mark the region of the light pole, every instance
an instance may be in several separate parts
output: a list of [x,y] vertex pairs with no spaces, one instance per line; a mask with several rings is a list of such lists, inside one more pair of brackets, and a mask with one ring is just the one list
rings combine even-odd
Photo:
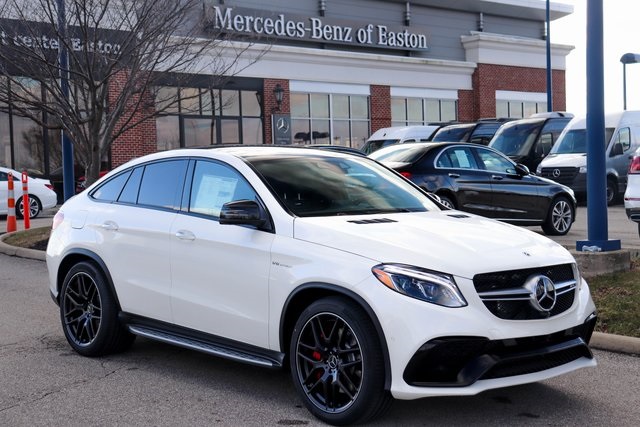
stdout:
[[[68,101],[69,97],[69,86],[68,53],[66,49],[66,17],[65,0],[56,0],[57,8],[58,34],[60,38],[59,43],[59,60],[60,82],[61,91],[64,99]],[[63,188],[64,202],[75,195],[75,187],[73,146],[67,131],[65,131],[63,126],[61,132],[63,179]]]
[[546,71],[547,93],[547,111],[553,111],[552,92],[552,79],[551,56],[550,33],[550,1],[546,0]]
[[620,59],[620,60],[623,65],[623,110],[627,110],[626,86],[626,64],[640,63],[640,54],[629,53],[625,53]]

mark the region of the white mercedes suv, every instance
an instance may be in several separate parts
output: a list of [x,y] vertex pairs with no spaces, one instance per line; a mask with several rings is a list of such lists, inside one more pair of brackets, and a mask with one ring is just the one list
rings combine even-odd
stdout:
[[394,398],[401,399],[475,394],[488,389],[538,381],[596,364],[588,345],[595,322],[595,307],[573,257],[563,247],[531,231],[455,210],[443,210],[415,185],[371,159],[336,152],[304,148],[266,146],[176,150],[152,154],[124,164],[63,205],[55,217],[47,254],[51,294],[60,308],[61,327],[72,349],[85,356],[98,356],[128,349],[137,335],[244,362],[273,368],[290,367],[293,383],[306,407],[319,419],[335,425],[363,422],[382,414]]

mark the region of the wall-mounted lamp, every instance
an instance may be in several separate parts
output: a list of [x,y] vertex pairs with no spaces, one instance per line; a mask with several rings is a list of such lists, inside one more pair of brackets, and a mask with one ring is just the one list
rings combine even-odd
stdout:
[[326,0],[319,0],[318,5],[318,9],[320,17],[321,16],[325,16],[326,8]]
[[484,17],[483,12],[480,12],[479,14],[478,21],[477,31],[482,32],[484,31]]
[[280,111],[282,102],[283,102],[284,90],[280,84],[276,84],[276,85],[273,91],[274,95],[277,105],[277,111]]

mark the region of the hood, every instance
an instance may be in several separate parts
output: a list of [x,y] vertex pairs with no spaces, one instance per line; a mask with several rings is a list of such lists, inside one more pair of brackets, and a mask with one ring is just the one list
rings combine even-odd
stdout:
[[366,257],[378,263],[403,263],[468,278],[480,273],[535,267],[573,262],[573,258],[565,248],[551,240],[532,231],[459,211],[448,210],[428,212],[355,216],[295,218],[294,237],[298,239]]
[[586,166],[587,159],[586,158],[586,153],[564,153],[562,154],[550,154],[540,163],[540,167],[548,168],[553,167],[579,167]]

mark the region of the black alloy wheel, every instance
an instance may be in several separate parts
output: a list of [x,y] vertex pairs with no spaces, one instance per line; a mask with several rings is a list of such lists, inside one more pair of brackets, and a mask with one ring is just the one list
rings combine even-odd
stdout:
[[[42,210],[42,206],[39,200],[34,195],[29,195],[29,200],[30,218],[34,218],[38,216]],[[16,207],[16,214],[18,218],[24,218],[24,210],[23,197],[20,197],[17,202]]]
[[382,414],[388,407],[391,401],[389,393],[384,390],[384,365],[381,348],[375,330],[366,314],[359,307],[345,299],[332,297],[317,301],[307,308],[300,316],[293,332],[290,351],[291,371],[294,383],[306,406],[316,417],[330,424],[341,425],[362,422]]
[[546,221],[542,226],[543,231],[548,235],[563,235],[567,234],[571,227],[573,222],[574,214],[573,209],[569,201],[566,197],[562,196],[554,199],[549,209]]
[[445,206],[450,209],[456,209],[456,207],[455,203],[453,199],[446,195],[440,194],[438,194],[439,199],[440,197],[441,204]]
[[127,331],[119,324],[117,316],[118,310],[117,306],[109,288],[103,272],[93,263],[85,261],[74,265],[66,276],[61,290],[60,301],[60,313],[63,330],[68,342],[75,351],[86,356],[99,356],[124,350],[133,342],[134,336]]

